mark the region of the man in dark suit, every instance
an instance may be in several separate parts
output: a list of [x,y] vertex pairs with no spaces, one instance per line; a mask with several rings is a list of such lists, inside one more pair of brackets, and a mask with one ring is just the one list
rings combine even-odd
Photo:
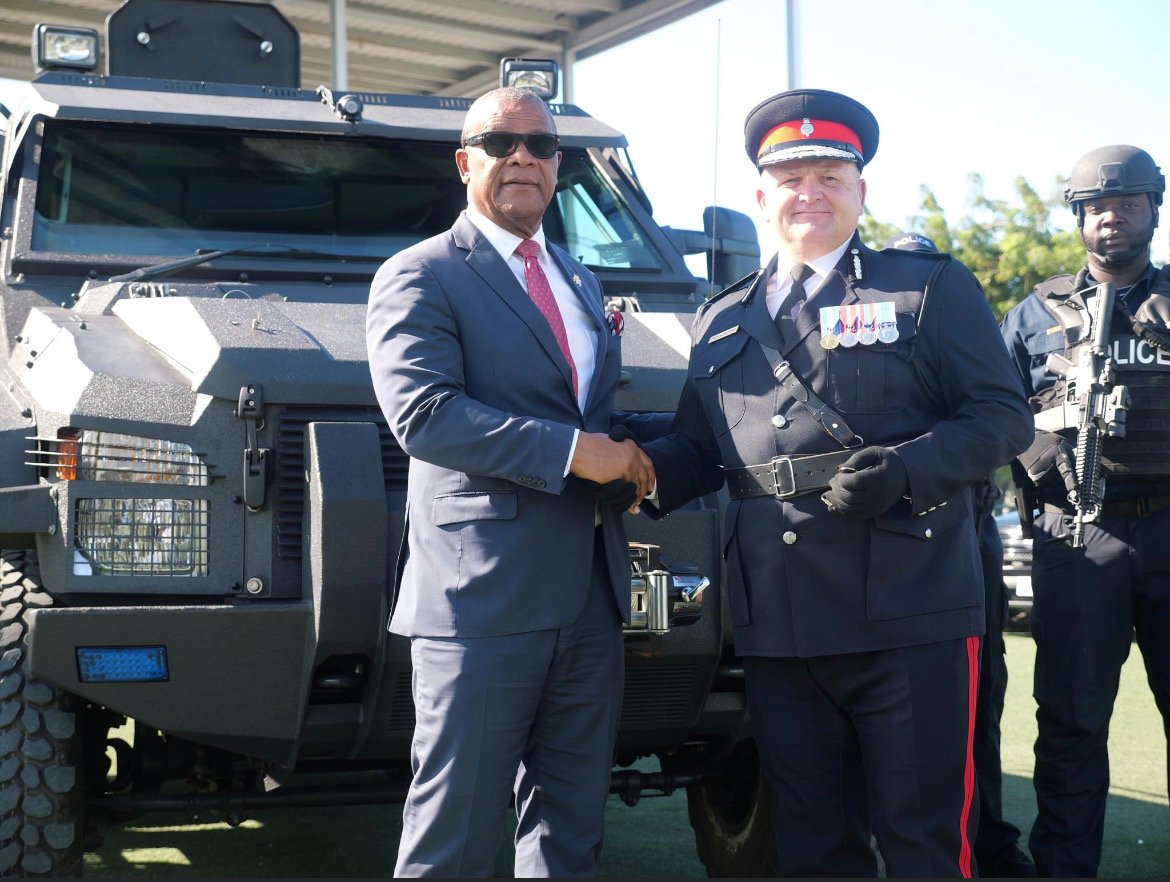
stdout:
[[859,848],[854,764],[859,753],[874,835],[889,876],[971,876],[975,816],[972,744],[980,639],[984,629],[983,590],[970,487],[1030,443],[1032,417],[982,291],[971,273],[947,255],[868,249],[855,233],[867,190],[859,172],[878,147],[878,123],[863,105],[838,93],[800,89],[767,99],[746,119],[746,149],[760,171],[757,198],[779,247],[768,267],[705,303],[693,324],[690,368],[671,435],[646,443],[658,477],[656,512],[664,513],[726,481],[731,499],[724,526],[729,608],[736,651],[743,658],[751,720],[768,788],[780,870],[794,876],[873,874],[873,861]]
[[635,504],[654,482],[651,464],[632,442],[609,439],[612,405],[620,367],[620,337],[606,324],[599,283],[587,269],[544,239],[541,220],[554,192],[560,156],[553,118],[544,103],[530,91],[502,88],[482,97],[469,108],[455,161],[468,193],[468,207],[448,232],[397,254],[383,265],[372,284],[367,326],[371,370],[378,399],[393,434],[410,457],[406,530],[389,630],[411,638],[416,726],[412,748],[413,779],[405,806],[396,876],[491,876],[510,795],[516,796],[516,876],[594,875],[623,684],[622,621],[630,618],[629,560],[619,507],[599,501],[599,485],[625,480]]

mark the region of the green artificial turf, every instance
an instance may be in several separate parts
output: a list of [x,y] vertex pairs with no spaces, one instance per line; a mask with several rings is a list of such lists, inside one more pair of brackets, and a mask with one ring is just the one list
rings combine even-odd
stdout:
[[[212,816],[194,825],[185,816],[152,814],[121,828],[105,828],[105,845],[86,857],[86,875],[123,878],[206,877],[374,877],[391,875],[400,825],[400,805],[270,811],[233,829]],[[1161,721],[1147,686],[1137,647],[1125,667],[1111,731],[1112,781],[1101,870],[1102,877],[1166,877],[1170,871],[1170,810],[1167,806],[1166,747]],[[607,839],[599,870],[605,877],[683,877],[704,875],[687,819],[685,794],[680,792],[668,797],[646,797],[632,809],[613,796],[607,811]],[[1008,633],[1007,650],[1010,678],[1003,727],[1003,750],[1005,815],[1027,833],[1036,810],[1030,781],[1035,722],[1030,683],[1035,648],[1026,633]],[[507,843],[500,850],[499,875],[506,875],[511,865]]]

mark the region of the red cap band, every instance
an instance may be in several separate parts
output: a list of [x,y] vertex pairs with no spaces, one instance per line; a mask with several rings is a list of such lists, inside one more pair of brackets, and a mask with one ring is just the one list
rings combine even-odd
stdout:
[[782,144],[795,141],[829,141],[847,144],[855,149],[859,156],[863,155],[859,136],[849,127],[833,121],[804,118],[785,122],[771,129],[761,141],[756,158],[761,158],[779,148]]

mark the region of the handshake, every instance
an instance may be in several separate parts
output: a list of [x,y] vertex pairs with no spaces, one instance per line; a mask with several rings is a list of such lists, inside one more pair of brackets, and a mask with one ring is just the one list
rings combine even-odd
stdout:
[[652,492],[656,481],[653,463],[635,442],[633,433],[626,426],[618,424],[612,427],[608,434],[581,432],[570,465],[570,473],[586,481],[592,485],[599,506],[636,513],[643,498]]

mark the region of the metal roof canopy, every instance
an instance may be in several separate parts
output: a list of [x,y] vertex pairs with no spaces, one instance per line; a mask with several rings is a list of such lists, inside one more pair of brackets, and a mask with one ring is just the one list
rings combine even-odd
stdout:
[[[497,84],[500,58],[513,56],[558,58],[562,64],[563,88],[558,100],[572,101],[572,67],[575,62],[645,34],[713,5],[720,0],[271,0],[301,34],[301,85],[310,88],[322,83],[334,89],[475,97]],[[105,38],[105,18],[121,5],[121,0],[4,0],[0,5],[0,76],[26,81],[34,76],[30,45],[34,25],[41,23],[95,27]],[[347,51],[334,53],[333,48],[344,44]]]

